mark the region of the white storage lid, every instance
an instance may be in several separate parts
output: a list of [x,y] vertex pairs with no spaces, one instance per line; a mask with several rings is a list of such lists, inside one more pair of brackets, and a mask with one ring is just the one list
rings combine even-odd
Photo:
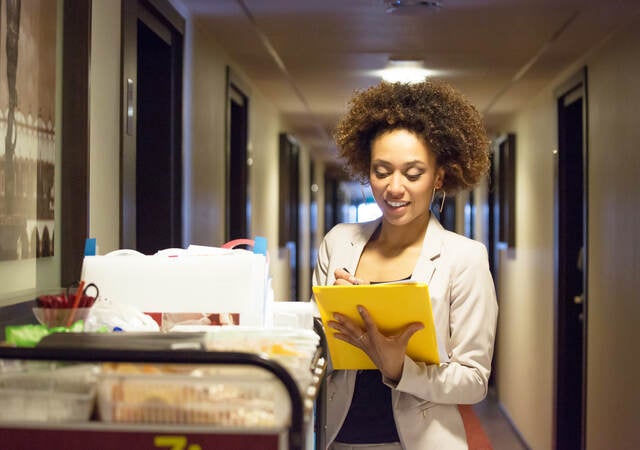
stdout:
[[101,297],[133,306],[146,313],[172,312],[177,313],[195,312],[210,313],[238,313],[241,325],[264,326],[268,284],[268,268],[265,255],[239,249],[225,249],[210,247],[195,247],[186,250],[174,249],[149,256],[130,251],[120,251],[104,256],[85,256],[82,269],[82,279],[87,283],[95,283],[99,288]]

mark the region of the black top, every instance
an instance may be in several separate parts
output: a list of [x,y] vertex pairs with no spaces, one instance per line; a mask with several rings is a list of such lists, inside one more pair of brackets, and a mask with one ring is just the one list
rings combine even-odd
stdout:
[[353,444],[398,442],[399,440],[391,405],[391,389],[382,382],[382,375],[379,370],[360,370],[357,375],[355,388],[351,404],[346,418],[336,438],[337,442]]
[[[399,438],[394,420],[391,399],[391,388],[382,382],[382,373],[378,370],[360,370],[357,375],[354,393],[347,416],[335,440],[342,443],[353,444],[371,444],[378,443],[399,442]],[[380,282],[373,282],[370,284],[377,284]]]

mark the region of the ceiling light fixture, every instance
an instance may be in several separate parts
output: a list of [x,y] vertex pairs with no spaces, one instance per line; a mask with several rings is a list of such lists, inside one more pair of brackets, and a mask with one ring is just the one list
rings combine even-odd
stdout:
[[432,76],[435,72],[424,68],[423,61],[417,60],[390,60],[386,68],[376,72],[376,74],[386,81],[391,82],[415,83],[424,81],[428,76]]
[[386,12],[390,13],[401,12],[408,12],[431,11],[438,11],[442,7],[442,3],[439,1],[417,0],[385,0],[384,2],[386,6]]

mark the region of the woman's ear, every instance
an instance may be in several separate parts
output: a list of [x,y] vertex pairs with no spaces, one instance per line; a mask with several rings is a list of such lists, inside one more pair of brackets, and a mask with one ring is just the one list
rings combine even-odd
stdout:
[[436,189],[440,189],[443,187],[444,183],[445,173],[443,168],[438,168],[437,172],[436,170],[436,174],[435,185]]

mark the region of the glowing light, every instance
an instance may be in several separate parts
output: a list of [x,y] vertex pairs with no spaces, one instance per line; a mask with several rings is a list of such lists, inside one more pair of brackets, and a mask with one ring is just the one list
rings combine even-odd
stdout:
[[391,82],[413,83],[422,82],[426,78],[435,74],[436,73],[423,67],[423,62],[421,61],[410,60],[406,61],[395,60],[391,60],[386,68],[376,72],[376,74],[386,81]]

